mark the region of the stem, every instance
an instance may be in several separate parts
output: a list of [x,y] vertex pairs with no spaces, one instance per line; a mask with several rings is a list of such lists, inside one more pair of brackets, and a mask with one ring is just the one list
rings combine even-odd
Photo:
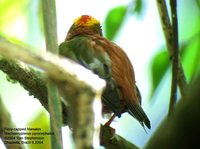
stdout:
[[[56,86],[50,79],[48,82],[48,104],[50,115],[50,123],[51,129],[55,134],[55,135],[51,137],[51,148],[56,149],[62,149],[62,134],[61,130],[62,122],[62,114],[61,103],[57,87]],[[47,51],[49,51],[56,54],[58,53],[57,36],[57,32],[56,13],[55,0],[43,0],[43,15],[44,19],[45,33],[46,45]]]
[[[167,49],[171,58],[172,54],[173,56],[173,31],[172,26],[170,22],[169,16],[168,14],[166,5],[165,0],[157,0],[157,5],[161,22],[163,30],[165,37]],[[187,88],[187,83],[184,71],[180,60],[180,56],[179,55],[178,72],[178,83],[180,90],[182,96],[184,96],[186,92]]]
[[172,66],[172,79],[171,94],[169,108],[169,116],[173,113],[175,104],[176,104],[177,98],[177,93],[178,77],[178,71],[179,57],[178,59],[179,52],[178,35],[178,29],[177,12],[176,7],[177,3],[176,0],[170,0],[172,19],[172,23],[173,39],[173,49]]
[[57,26],[56,15],[56,11],[55,0],[44,0],[42,1],[43,7],[43,15],[45,31],[46,46],[47,50],[53,53],[58,54],[58,50],[57,37]]
[[187,88],[187,84],[183,68],[181,62],[180,57],[178,51],[178,30],[177,21],[176,6],[176,2],[172,1],[171,0],[171,5],[173,3],[172,13],[172,24],[171,24],[169,15],[167,9],[166,5],[165,0],[157,0],[157,5],[159,13],[162,26],[165,37],[167,49],[169,53],[170,57],[172,61],[172,89],[170,102],[170,106],[169,110],[170,112],[173,108],[175,104],[176,100],[177,86],[177,81],[179,86],[182,97],[183,96],[186,94]]

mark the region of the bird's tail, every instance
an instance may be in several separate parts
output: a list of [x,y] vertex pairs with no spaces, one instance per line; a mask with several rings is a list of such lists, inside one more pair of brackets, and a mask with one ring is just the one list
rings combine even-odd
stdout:
[[128,104],[128,110],[129,114],[136,118],[140,123],[144,128],[144,126],[145,124],[147,128],[150,129],[151,127],[150,121],[145,113],[142,108],[140,104],[133,104],[135,105],[131,104]]

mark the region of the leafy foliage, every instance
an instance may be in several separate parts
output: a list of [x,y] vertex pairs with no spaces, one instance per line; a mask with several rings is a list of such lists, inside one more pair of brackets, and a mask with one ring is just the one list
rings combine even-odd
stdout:
[[151,93],[153,94],[163,77],[164,76],[169,65],[169,58],[167,50],[163,49],[164,50],[161,50],[157,53],[156,54],[153,59],[151,64],[151,68],[152,84],[152,91]]
[[113,40],[123,23],[125,18],[127,7],[125,6],[118,6],[114,8],[109,11],[105,20],[105,29],[106,37],[111,40]]
[[[46,113],[44,111],[40,111],[34,115],[32,119],[28,122],[27,126],[31,128],[40,128],[42,129],[37,132],[50,132],[49,120]],[[28,144],[27,147],[28,145],[30,149],[37,149],[39,148],[37,147],[46,149],[50,148],[50,137],[52,136],[48,135],[44,135],[44,138],[43,143],[35,145],[36,144]],[[30,135],[27,135],[27,137],[30,137]]]
[[183,63],[184,68],[186,73],[186,78],[187,76],[188,80],[190,80],[194,77],[196,77],[200,72],[200,59],[199,61],[200,55],[200,32],[198,33],[192,37],[187,41],[184,44],[184,46],[182,46],[182,51],[184,51],[182,55]]
[[[179,41],[180,59],[184,69],[187,81],[189,82],[197,76],[200,72],[200,63],[199,59],[200,55],[200,42],[199,44],[200,38],[200,27],[199,29],[200,23],[200,15],[198,14],[194,14],[191,18],[191,14],[189,20],[191,21],[188,25],[188,17],[184,17],[190,14],[188,10],[185,11],[185,12],[180,15],[179,16]],[[167,52],[162,51],[161,53],[160,50],[159,50],[152,59],[151,64],[151,75],[152,85],[151,96],[153,95],[156,89],[157,88],[170,65],[169,61],[169,57],[167,60],[167,56]],[[194,12],[199,12],[199,7],[195,7],[193,6],[194,2],[188,2],[187,4],[188,8],[192,8]],[[198,1],[195,2],[198,3]],[[165,51],[167,51],[166,48]],[[190,25],[189,27],[187,26]],[[167,63],[166,60],[168,61]]]
[[[200,42],[199,44],[200,38],[200,33],[197,33],[189,39],[184,42],[183,41],[180,45],[180,49],[181,59],[183,63],[184,68],[188,81],[197,76],[200,72],[200,63],[199,59],[200,55]],[[151,64],[151,75],[152,85],[151,96],[152,96],[160,83],[170,65],[170,59],[166,49],[162,49],[158,51],[152,59]]]
[[134,3],[134,7],[132,8],[133,10],[132,11],[133,13],[137,13],[138,15],[141,14],[143,6],[143,1],[141,0],[135,0]]

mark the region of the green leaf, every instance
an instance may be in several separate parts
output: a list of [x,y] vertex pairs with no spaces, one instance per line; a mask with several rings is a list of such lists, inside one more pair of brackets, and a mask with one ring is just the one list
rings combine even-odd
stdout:
[[138,15],[138,16],[142,14],[142,11],[144,7],[143,8],[144,4],[143,0],[133,0],[129,3],[128,8],[128,12],[131,14]]
[[115,37],[117,33],[122,25],[123,22],[125,18],[127,7],[125,6],[118,6],[114,8],[109,11],[106,17],[105,22],[105,32],[106,36],[109,40],[113,40]]
[[[200,38],[200,32],[199,32],[184,42],[181,42],[180,45],[180,53],[183,66],[184,70],[187,80],[191,81],[190,80],[190,79],[196,76],[200,73],[200,59],[199,61],[200,53],[200,42],[199,44]],[[167,69],[168,69],[170,62],[168,57],[168,52],[166,49],[162,49],[164,50],[159,51],[154,57],[151,63],[151,73],[152,87],[151,96],[153,95],[159,84],[165,74]]]
[[134,11],[132,12],[137,12],[135,13],[140,14],[142,12],[142,8],[143,4],[142,0],[136,0],[135,3]]
[[186,78],[190,81],[193,77],[197,76],[200,72],[200,41],[199,43],[200,39],[200,32],[196,34],[186,41],[184,49],[181,49],[185,51],[184,52],[182,56],[182,60],[184,69],[185,70]]
[[195,0],[196,4],[200,10],[200,0]]
[[[48,115],[45,110],[41,110],[33,114],[33,117],[31,117],[26,126],[30,128],[38,128],[42,129],[40,130],[35,131],[39,133],[49,132],[47,133],[51,132],[50,130],[49,119]],[[50,145],[51,135],[43,135],[45,136],[41,136],[45,138],[42,140],[35,140],[38,141],[43,141],[42,143],[35,145],[37,144],[30,143],[32,144],[27,144],[28,148],[31,149],[39,149],[37,148],[45,149],[49,149],[50,147]],[[34,134],[34,131],[26,131],[31,133],[33,132]],[[26,135],[26,137],[31,137],[30,135]],[[36,135],[36,137],[39,137],[39,135]],[[34,139],[33,141],[35,141]]]
[[152,85],[152,89],[151,96],[152,96],[154,92],[157,88],[164,75],[166,71],[169,66],[169,58],[167,50],[165,49],[166,50],[162,50],[157,53],[153,59],[151,63],[151,75]]

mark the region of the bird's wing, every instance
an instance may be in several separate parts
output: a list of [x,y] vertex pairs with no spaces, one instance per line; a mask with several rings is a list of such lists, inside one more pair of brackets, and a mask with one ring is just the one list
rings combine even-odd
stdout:
[[134,117],[144,126],[144,123],[148,128],[152,127],[150,126],[150,122],[147,116],[141,106],[141,95],[138,88],[135,83],[136,83],[135,78],[134,71],[131,63],[128,57],[124,51],[119,47],[117,45],[113,44],[109,50],[109,54],[113,64],[112,63],[112,67],[113,71],[112,71],[114,79],[115,79],[121,89],[121,91],[123,98],[122,102],[123,101],[126,107],[125,107],[129,113],[130,114]]
[[90,37],[91,36],[77,36],[60,44],[59,49],[60,54],[73,60],[74,60],[82,65],[87,68],[91,70],[101,78],[105,80],[107,84],[102,96],[103,103],[113,111],[116,115],[120,117],[121,116],[120,101],[121,96],[116,84],[112,77],[111,62],[109,56],[103,47],[102,47],[100,42],[98,42],[98,39]]

